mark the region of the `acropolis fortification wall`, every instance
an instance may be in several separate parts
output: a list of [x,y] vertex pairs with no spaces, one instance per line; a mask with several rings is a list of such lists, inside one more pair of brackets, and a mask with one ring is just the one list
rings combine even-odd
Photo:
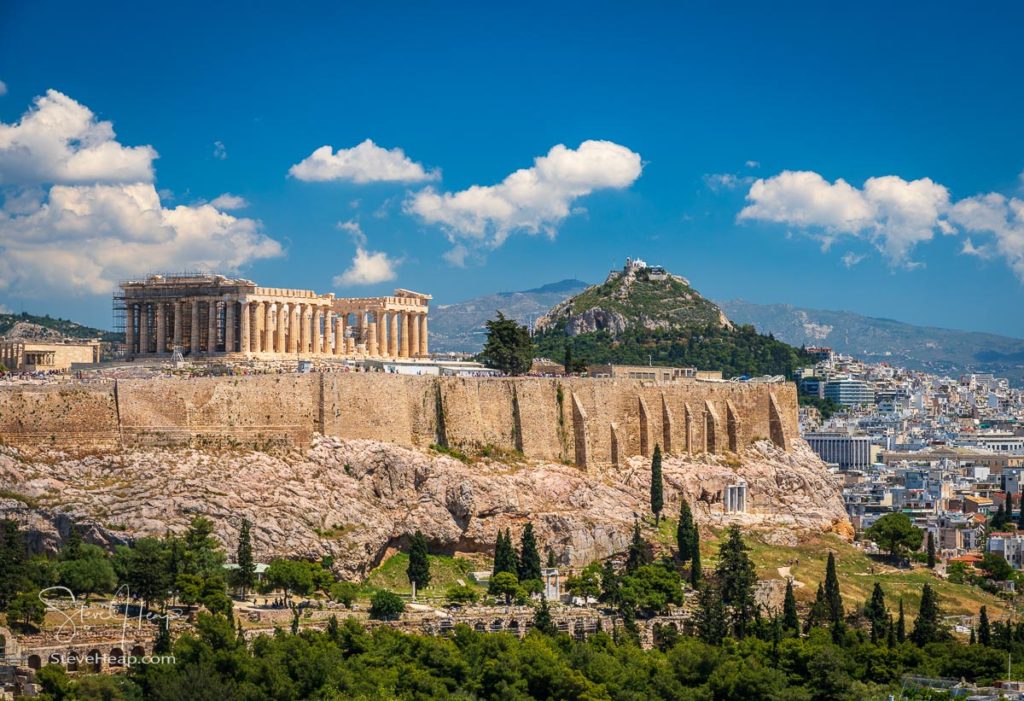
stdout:
[[348,439],[364,438],[417,447],[439,444],[468,451],[486,447],[519,452],[530,458],[573,463],[584,467],[612,463],[631,455],[649,455],[657,443],[667,452],[736,452],[756,439],[769,439],[785,448],[798,435],[796,389],[792,384],[729,383],[686,380],[661,384],[635,380],[576,378],[471,378],[408,376],[373,373],[324,373],[181,379],[129,380],[50,386],[11,386],[0,388],[0,442],[22,448],[58,448],[73,453],[161,445],[220,445],[258,448],[276,444],[305,446],[316,432]]

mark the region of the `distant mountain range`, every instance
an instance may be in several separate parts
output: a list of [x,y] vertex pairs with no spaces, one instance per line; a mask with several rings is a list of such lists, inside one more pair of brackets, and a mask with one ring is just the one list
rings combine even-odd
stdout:
[[504,292],[471,299],[463,302],[445,305],[430,305],[430,347],[433,352],[479,352],[483,346],[485,338],[485,322],[495,317],[497,311],[501,311],[506,317],[516,319],[520,324],[532,325],[536,319],[567,298],[585,289],[589,285],[581,280],[568,279],[529,290],[514,292]]
[[981,332],[969,332],[908,324],[890,319],[868,317],[850,312],[811,309],[782,304],[759,304],[733,299],[718,304],[734,323],[753,325],[760,331],[796,346],[809,345],[827,346],[870,362],[886,362],[903,367],[954,376],[968,372],[990,372],[1009,379],[1016,385],[1024,385],[1024,340]]

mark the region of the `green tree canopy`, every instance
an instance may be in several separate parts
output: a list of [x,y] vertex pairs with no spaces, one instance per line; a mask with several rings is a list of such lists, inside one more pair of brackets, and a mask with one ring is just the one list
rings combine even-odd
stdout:
[[387,590],[381,589],[374,594],[371,599],[370,617],[377,620],[382,620],[389,621],[398,620],[405,609],[404,601],[395,593]]
[[533,347],[528,328],[513,320],[506,318],[499,310],[495,319],[486,322],[487,338],[480,359],[488,367],[496,369],[508,375],[521,375],[529,371],[533,358]]
[[908,550],[915,551],[920,548],[923,537],[922,530],[913,525],[909,517],[902,513],[889,513],[882,516],[865,531],[865,535],[887,551],[894,557],[900,556]]
[[656,444],[654,450],[651,466],[650,504],[657,524],[660,520],[660,516],[664,505],[664,491],[662,471],[662,456],[660,444]]
[[427,544],[426,538],[420,530],[416,530],[411,539],[409,549],[409,558],[407,570],[407,576],[410,583],[415,585],[418,591],[427,587],[431,579]]

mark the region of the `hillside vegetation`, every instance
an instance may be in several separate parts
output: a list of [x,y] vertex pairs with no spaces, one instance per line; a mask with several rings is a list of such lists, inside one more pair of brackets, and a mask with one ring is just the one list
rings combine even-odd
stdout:
[[73,321],[60,318],[53,318],[48,315],[39,316],[23,312],[19,314],[0,314],[0,335],[7,335],[18,323],[35,325],[63,337],[72,338],[93,339],[98,338],[105,341],[113,342],[122,340],[124,335],[79,324]]

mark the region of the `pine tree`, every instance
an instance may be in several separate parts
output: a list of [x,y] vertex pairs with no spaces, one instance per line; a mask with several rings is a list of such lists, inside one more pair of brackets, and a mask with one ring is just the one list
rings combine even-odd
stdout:
[[987,607],[983,605],[980,610],[978,628],[978,642],[982,645],[987,646],[991,645],[991,628],[987,613]]
[[871,626],[871,641],[878,644],[886,631],[886,626],[889,619],[889,615],[885,604],[884,593],[879,583],[875,582],[871,598],[865,606],[864,614]]
[[431,578],[429,564],[427,540],[421,531],[417,530],[411,538],[409,549],[409,560],[407,570],[407,577],[411,584],[415,584],[417,591],[427,588]]
[[933,642],[939,642],[944,636],[940,625],[937,595],[929,584],[925,583],[922,589],[921,601],[918,615],[915,621],[913,630],[911,634],[911,640],[920,646]]
[[785,630],[798,634],[800,630],[800,625],[794,592],[792,579],[788,579],[787,583],[783,605],[782,626]]
[[614,606],[618,605],[620,598],[620,579],[611,560],[606,560],[603,565],[601,577],[601,593],[599,599],[602,602]]
[[643,539],[640,528],[639,522],[635,521],[630,545],[628,551],[626,566],[627,573],[635,572],[639,567],[651,563],[653,555],[650,545]]
[[664,504],[664,490],[662,474],[662,456],[660,445],[656,443],[653,455],[651,466],[651,508],[656,520],[657,525],[660,521],[660,517]]
[[698,637],[704,642],[711,645],[720,645],[727,635],[726,613],[721,594],[718,589],[708,584],[703,584],[699,590],[698,605],[696,613],[696,625]]
[[936,563],[936,552],[933,532],[929,531],[927,535],[927,567],[934,570]]
[[692,544],[690,550],[691,557],[690,572],[690,584],[693,589],[697,591],[703,577],[700,548],[700,538],[699,529],[694,528],[692,534]]
[[527,523],[521,536],[520,547],[520,558],[518,575],[520,582],[528,580],[541,580],[541,569],[540,556],[533,528],[532,523]]
[[533,623],[533,627],[541,633],[548,635],[555,635],[557,630],[553,622],[546,597],[542,595],[541,600],[541,604],[535,613]]
[[896,627],[896,638],[898,643],[903,643],[906,639],[906,629],[903,600],[900,597],[898,616]]
[[828,556],[826,571],[826,576],[824,582],[824,592],[827,605],[830,623],[834,626],[841,626],[844,618],[844,610],[836,568],[834,555],[831,551]]
[[248,589],[255,585],[255,565],[252,548],[250,529],[251,525],[249,519],[244,519],[241,525],[236,557],[238,567],[237,574],[237,585],[241,587],[241,593],[244,598]]
[[681,500],[679,519],[677,527],[676,537],[679,562],[684,563],[688,562],[692,556],[692,546],[694,539],[694,534],[695,526],[691,510],[684,496]]
[[723,603],[731,609],[733,625],[736,636],[740,638],[745,637],[753,618],[755,605],[753,591],[757,579],[754,567],[738,527],[734,525],[730,527],[725,541],[720,549],[716,572],[717,579],[721,588],[721,596]]

